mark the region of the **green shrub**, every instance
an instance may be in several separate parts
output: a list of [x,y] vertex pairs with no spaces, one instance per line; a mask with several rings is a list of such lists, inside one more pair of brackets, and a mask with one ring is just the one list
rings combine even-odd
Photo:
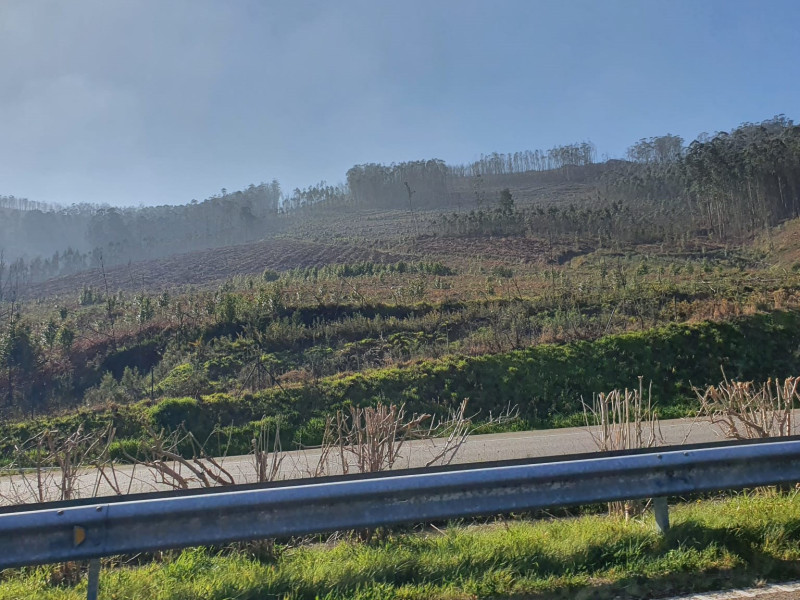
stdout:
[[156,429],[163,429],[169,431],[174,431],[182,425],[196,437],[201,440],[211,434],[215,424],[210,411],[196,399],[187,397],[181,398],[169,398],[160,402],[149,411],[149,416]]
[[[80,424],[88,431],[98,431],[112,422],[119,438],[143,438],[145,421],[158,429],[174,430],[183,424],[202,442],[222,425],[216,445],[224,444],[227,435],[236,454],[248,451],[262,416],[278,420],[285,449],[294,441],[309,445],[321,442],[325,416],[348,405],[371,405],[379,402],[405,404],[407,412],[443,414],[469,397],[469,413],[477,413],[476,422],[517,404],[521,422],[539,427],[581,425],[581,398],[589,400],[594,393],[638,385],[639,376],[652,383],[653,397],[663,419],[690,413],[697,404],[691,387],[715,383],[722,378],[721,366],[729,378],[757,381],[800,374],[800,312],[786,311],[741,318],[730,322],[677,325],[561,345],[542,345],[519,351],[483,356],[450,356],[400,367],[383,368],[323,378],[312,384],[270,388],[257,393],[234,396],[227,394],[169,398],[150,408],[144,402],[95,411],[84,410],[61,416],[0,426],[0,451],[7,456],[16,440],[24,440],[47,427],[73,432]],[[179,364],[164,380],[175,379],[193,367]]]
[[[554,418],[581,412],[581,398],[590,399],[593,393],[637,385],[639,375],[653,384],[653,396],[662,408],[694,401],[692,386],[719,381],[724,369],[728,377],[746,380],[765,380],[770,377],[783,377],[800,372],[800,314],[791,311],[743,318],[733,322],[674,325],[641,332],[613,335],[590,342],[583,341],[564,345],[543,345],[520,351],[474,357],[449,357],[439,360],[429,360],[407,367],[395,367],[330,378],[320,381],[315,408],[335,406],[345,401],[361,404],[380,397],[387,402],[407,403],[410,410],[444,410],[455,405],[464,397],[470,398],[470,407],[484,415],[500,410],[509,403],[520,407],[521,417],[543,424],[552,423]],[[292,391],[299,399],[303,393]]]
[[142,451],[142,442],[134,439],[115,440],[109,447],[110,456],[113,460],[122,461],[127,461],[129,456],[139,459],[144,459],[144,454]]
[[203,370],[190,363],[185,363],[175,366],[158,385],[158,393],[170,396],[180,396],[187,395],[197,398],[202,394],[207,393],[211,391],[210,383],[206,374]]
[[280,278],[280,274],[276,271],[268,268],[262,272],[262,277],[265,282],[271,282],[276,281]]
[[254,440],[260,450],[273,452],[276,432],[280,434],[280,448],[285,449],[291,449],[294,430],[291,426],[287,426],[284,417],[265,417],[258,420],[249,422],[243,425],[221,427],[206,441],[205,448],[207,452],[219,456],[223,455],[232,456],[248,454],[253,451]]
[[326,424],[326,419],[320,417],[316,417],[310,419],[295,431],[292,440],[293,446],[301,446],[305,447],[322,445]]

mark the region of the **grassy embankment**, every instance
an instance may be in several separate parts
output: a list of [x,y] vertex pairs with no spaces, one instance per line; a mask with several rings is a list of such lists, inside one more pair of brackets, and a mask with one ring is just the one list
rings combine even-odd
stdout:
[[[332,545],[308,545],[279,551],[276,558],[257,560],[240,551],[189,550],[167,556],[163,561],[137,567],[105,569],[101,577],[101,595],[110,599],[260,599],[264,598],[455,599],[483,597],[546,598],[643,598],[796,578],[800,573],[800,496],[765,492],[675,506],[671,514],[673,527],[667,536],[661,538],[651,517],[628,520],[596,515],[567,519],[531,521],[503,521],[483,526],[449,526],[445,531],[397,535],[379,543],[342,542]],[[53,585],[54,567],[43,567],[24,571],[7,571],[0,582],[0,600],[27,598],[67,600],[85,598],[85,581],[75,586]]]
[[662,417],[680,416],[696,409],[692,385],[703,386],[720,380],[720,366],[730,378],[759,381],[792,375],[800,370],[800,313],[787,311],[746,317],[727,322],[674,325],[638,332],[607,336],[598,340],[559,345],[540,345],[525,350],[471,357],[447,357],[404,366],[370,370],[349,375],[323,378],[314,383],[278,387],[237,396],[221,393],[192,398],[165,399],[151,406],[144,402],[95,410],[82,410],[65,416],[5,424],[1,432],[8,443],[25,438],[49,426],[65,431],[74,430],[80,423],[86,430],[99,429],[113,421],[120,443],[133,444],[144,435],[144,426],[173,429],[183,424],[201,440],[221,425],[225,434],[211,437],[207,450],[211,452],[248,453],[255,432],[265,423],[280,421],[287,448],[293,440],[311,444],[320,442],[324,416],[347,404],[364,405],[380,401],[406,404],[408,411],[442,413],[468,396],[471,411],[479,411],[479,419],[502,410],[509,403],[520,407],[520,419],[514,427],[551,427],[582,423],[581,400],[599,391],[636,386],[639,375],[653,384],[653,396]]

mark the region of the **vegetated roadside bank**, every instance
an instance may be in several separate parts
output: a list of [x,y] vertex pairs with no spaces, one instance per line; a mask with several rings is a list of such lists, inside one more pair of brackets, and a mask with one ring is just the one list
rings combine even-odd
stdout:
[[[671,510],[672,529],[661,537],[651,517],[629,519],[597,515],[566,519],[500,521],[487,526],[455,526],[413,534],[389,534],[383,540],[370,543],[348,541],[290,548],[279,546],[268,556],[257,557],[245,551],[195,549],[167,555],[162,561],[135,567],[105,569],[101,575],[101,593],[108,598],[188,599],[219,600],[227,598],[252,599],[270,597],[292,599],[464,599],[480,597],[573,598],[632,598],[659,597],[797,578],[800,573],[800,548],[797,542],[800,502],[799,495],[768,491],[674,506]],[[0,600],[30,597],[51,600],[70,600],[85,597],[85,582],[74,585],[55,584],[63,572],[60,567],[42,567],[23,570],[9,570],[0,575]]]
[[405,404],[407,412],[446,413],[467,397],[478,421],[515,404],[519,409],[519,420],[510,426],[517,428],[539,428],[583,424],[581,398],[588,400],[598,391],[634,387],[641,375],[645,383],[652,382],[652,393],[661,417],[683,416],[698,408],[692,385],[701,386],[719,381],[721,367],[730,379],[761,381],[788,376],[800,370],[800,312],[778,311],[729,321],[675,325],[561,345],[542,345],[519,351],[473,357],[451,357],[327,378],[305,384],[278,385],[257,393],[201,395],[197,398],[169,398],[152,405],[146,402],[73,412],[62,416],[5,424],[0,431],[4,450],[46,428],[98,430],[113,422],[118,440],[132,450],[147,428],[173,430],[183,425],[199,439],[207,439],[206,452],[237,454],[249,453],[252,440],[261,429],[279,424],[285,448],[295,441],[310,446],[320,442],[326,416],[347,405],[373,405],[379,402]]
[[494,261],[448,262],[349,263],[279,273],[266,269],[261,277],[235,276],[216,290],[154,295],[144,290],[134,295],[86,287],[69,303],[5,303],[0,308],[0,414],[9,419],[29,418],[113,402],[126,405],[141,400],[228,394],[260,393],[272,386],[316,382],[321,378],[454,355],[498,354],[542,344],[596,339],[606,335],[704,319],[720,320],[762,311],[800,309],[800,271],[766,268],[761,254],[719,247],[715,250],[677,256],[673,251],[629,248],[633,255],[603,250],[548,269],[519,264],[498,264]]

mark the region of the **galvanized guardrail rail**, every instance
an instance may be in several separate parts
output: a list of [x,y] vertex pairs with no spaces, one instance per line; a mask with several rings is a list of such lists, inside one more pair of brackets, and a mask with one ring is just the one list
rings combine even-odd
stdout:
[[557,459],[471,464],[435,470],[394,471],[373,476],[349,476],[288,482],[261,486],[243,486],[130,497],[103,498],[16,507],[0,513],[0,568],[90,559],[89,599],[96,599],[100,557],[246,540],[289,536],[534,510],[555,507],[642,498],[655,498],[656,519],[663,532],[668,528],[666,496],[800,482],[800,437],[775,440],[663,448],[602,455],[586,455]]

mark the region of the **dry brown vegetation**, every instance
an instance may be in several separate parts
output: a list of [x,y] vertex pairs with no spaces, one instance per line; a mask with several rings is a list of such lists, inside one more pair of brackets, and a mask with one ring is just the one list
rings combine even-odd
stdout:
[[790,377],[781,381],[776,379],[761,383],[730,381],[726,378],[720,384],[696,391],[700,406],[700,414],[717,427],[723,437],[741,440],[788,436],[796,433],[793,410],[800,402],[800,377]]
[[[282,451],[279,429],[272,431],[264,425],[253,439],[247,467],[235,469],[228,464],[227,456],[214,456],[207,452],[204,444],[182,425],[173,431],[148,429],[148,436],[131,448],[123,446],[118,459],[111,456],[116,432],[110,428],[99,432],[85,433],[81,427],[69,434],[51,430],[43,431],[15,448],[13,460],[0,470],[0,504],[20,504],[128,494],[145,489],[172,490],[226,486],[242,483],[259,483],[305,476],[318,477],[335,474],[380,472],[404,466],[409,457],[405,447],[407,441],[441,438],[426,466],[450,464],[473,430],[472,422],[465,414],[467,404],[466,400],[446,418],[439,419],[427,414],[407,416],[403,406],[383,405],[339,411],[328,419],[318,460],[304,469],[297,461],[289,468],[282,468],[287,455]],[[510,418],[513,412],[504,412],[492,421],[499,424]]]
[[[441,442],[427,462],[425,466],[450,464],[472,431],[472,421],[466,415],[467,399],[447,417],[439,420],[428,414],[406,416],[404,406],[379,404],[375,407],[350,407],[348,411],[339,411],[327,420],[320,456],[314,475],[319,476],[333,472],[348,473],[352,471],[359,473],[379,472],[394,469],[399,460],[409,457],[401,450],[409,440],[441,438]],[[508,418],[509,413],[503,413],[493,420],[498,423]]]
[[[584,418],[598,451],[602,452],[648,448],[664,444],[657,413],[653,405],[651,387],[645,392],[641,376],[638,389],[613,390],[607,393],[600,393],[594,396],[591,406],[584,403]],[[641,501],[620,501],[608,503],[609,514],[623,515],[626,519],[635,514],[640,514],[645,508]]]
[[641,377],[638,389],[613,390],[607,393],[599,393],[593,399],[591,406],[584,403],[584,417],[587,427],[592,426],[591,433],[598,451],[603,452],[647,448],[663,444],[663,437],[660,430],[658,416],[652,401],[651,389],[645,391]]

